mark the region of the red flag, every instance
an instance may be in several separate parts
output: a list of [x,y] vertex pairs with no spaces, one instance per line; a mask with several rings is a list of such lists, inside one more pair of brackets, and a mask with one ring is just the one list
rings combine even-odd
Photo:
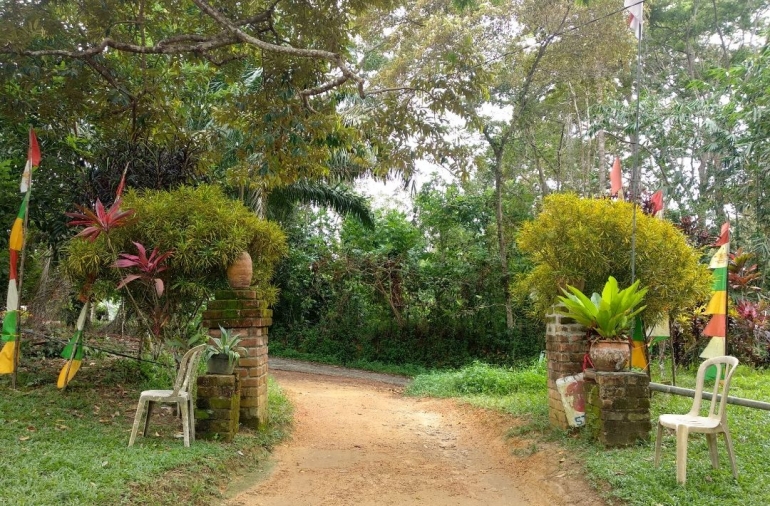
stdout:
[[127,170],[128,167],[126,167],[123,172],[122,177],[116,192],[116,202],[120,201],[122,197],[122,193],[124,189]]
[[720,232],[719,238],[717,240],[714,244],[714,246],[721,246],[729,242],[729,222],[725,222],[722,226]]
[[663,194],[662,190],[659,190],[653,194],[650,201],[652,208],[652,214],[655,215],[659,212],[663,210]]
[[643,10],[644,0],[624,0],[624,7],[628,12],[628,23],[629,27],[633,32],[637,39],[641,39],[642,34],[643,14]]
[[726,325],[727,323],[725,314],[714,314],[711,318],[701,333],[705,336],[726,337]]
[[33,167],[39,166],[41,159],[41,155],[40,150],[37,139],[35,134],[34,129],[30,129],[29,134],[29,140],[28,159],[30,160]]
[[622,187],[621,168],[620,161],[619,157],[616,157],[612,167],[610,175],[611,187],[611,196],[615,195],[619,192]]

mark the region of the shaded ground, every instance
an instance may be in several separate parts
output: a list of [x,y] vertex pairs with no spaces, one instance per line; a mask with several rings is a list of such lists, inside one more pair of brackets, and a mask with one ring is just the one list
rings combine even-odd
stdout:
[[[401,396],[401,387],[363,378],[369,374],[361,371],[349,372],[340,368],[330,368],[334,376],[296,372],[304,363],[293,361],[287,362],[271,360],[271,372],[295,405],[295,428],[292,439],[275,450],[273,470],[232,487],[228,504],[235,506],[258,505],[508,505],[602,505],[596,494],[583,480],[577,463],[559,448],[526,440],[505,439],[504,433],[517,423],[516,419],[466,406],[450,400],[409,398]],[[314,366],[313,372],[329,372],[327,366]],[[403,378],[389,377],[393,381],[403,382]],[[295,369],[291,371],[276,370],[283,367]]]

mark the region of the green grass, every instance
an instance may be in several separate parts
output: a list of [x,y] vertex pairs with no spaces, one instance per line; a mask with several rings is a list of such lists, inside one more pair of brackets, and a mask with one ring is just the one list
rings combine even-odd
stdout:
[[271,422],[267,430],[260,432],[241,431],[232,444],[198,440],[187,449],[175,434],[181,431],[181,422],[168,411],[153,416],[150,426],[151,436],[139,439],[133,448],[127,446],[139,392],[146,388],[164,386],[147,384],[135,362],[97,360],[86,363],[66,391],[60,393],[55,386],[55,378],[60,361],[36,360],[34,373],[19,371],[19,389],[13,390],[7,377],[0,378],[0,440],[3,450],[0,466],[1,503],[18,505],[161,504],[208,504],[221,496],[221,490],[233,476],[256,466],[269,448],[286,435],[291,417],[289,404],[274,384],[269,385]]
[[[655,431],[651,432],[649,440],[630,448],[605,450],[599,443],[589,440],[583,432],[568,433],[548,429],[546,375],[544,367],[499,368],[477,363],[456,371],[418,375],[407,390],[407,394],[441,397],[457,397],[476,406],[494,409],[524,418],[525,424],[516,428],[510,435],[555,440],[583,458],[587,477],[610,504],[650,505],[734,504],[762,506],[770,503],[770,469],[767,464],[767,457],[770,453],[770,412],[728,405],[728,420],[734,443],[739,474],[737,482],[732,478],[722,437],[718,441],[720,470],[711,468],[705,436],[694,434],[690,436],[687,483],[684,487],[677,484],[675,474],[675,440],[672,434],[664,437],[661,466],[655,469],[653,461]],[[741,365],[733,377],[730,395],[770,402],[770,372],[753,370]],[[655,393],[651,409],[653,424],[661,413],[687,413],[692,403],[692,399],[674,395]],[[676,385],[693,389],[695,371],[679,371]]]
[[512,368],[494,367],[477,361],[470,365],[455,371],[433,372],[416,376],[405,392],[409,396],[460,397],[473,405],[505,412],[517,416],[527,415],[534,427],[543,425],[547,420],[547,384],[544,364]]

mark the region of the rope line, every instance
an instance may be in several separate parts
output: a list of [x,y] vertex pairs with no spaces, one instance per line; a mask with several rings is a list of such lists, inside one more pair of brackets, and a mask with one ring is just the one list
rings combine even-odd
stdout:
[[[138,362],[143,362],[157,365],[165,367],[168,367],[168,364],[146,359],[139,358],[116,351],[82,343],[81,346],[94,350],[100,351],[108,354],[122,357],[137,361]],[[41,332],[29,329],[23,329],[22,332],[31,335],[44,338],[46,341],[66,345],[70,342],[67,340],[62,340],[53,336],[49,336]]]

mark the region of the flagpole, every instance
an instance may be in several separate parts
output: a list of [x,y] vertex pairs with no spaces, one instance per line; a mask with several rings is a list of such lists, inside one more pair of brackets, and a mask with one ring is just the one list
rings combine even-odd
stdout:
[[639,135],[640,109],[642,54],[642,49],[641,26],[638,39],[637,50],[636,87],[635,119],[634,132],[634,138],[632,144],[632,151],[633,161],[631,183],[631,189],[633,206],[631,244],[631,283],[635,282],[636,240],[636,218],[638,203],[638,191],[640,175],[639,172]]
[[[634,135],[632,145],[632,152],[633,160],[631,182],[631,196],[633,208],[632,217],[631,250],[631,285],[636,281],[636,238],[637,218],[639,175],[639,130],[641,83],[642,53],[642,16],[636,21],[639,25],[639,32],[634,34],[637,36],[637,59],[635,85],[636,83],[636,93]],[[645,338],[643,354],[648,361],[647,373],[649,378],[651,374],[649,366],[649,358],[646,351],[647,343]],[[631,336],[635,335],[636,318],[631,320]],[[629,340],[629,346],[633,353],[633,344]],[[643,11],[643,0],[637,2],[642,5],[640,11]]]
[[725,318],[724,341],[724,348],[723,353],[727,356],[727,341],[729,326],[729,256],[731,247],[730,240],[732,239],[730,235],[732,234],[731,227],[729,227],[729,214],[727,214],[728,231],[727,254],[728,259],[725,283],[725,303],[724,310]]
[[26,245],[28,233],[29,207],[29,203],[31,199],[32,183],[31,175],[27,192],[27,204],[25,208],[25,212],[22,229],[23,231],[21,256],[18,273],[18,277],[17,290],[19,303],[18,304],[18,317],[16,321],[15,338],[16,336],[16,345],[14,350],[12,381],[12,388],[16,389],[18,367],[20,357],[21,339],[21,319],[22,315],[21,304],[21,298],[23,279],[26,251]]

